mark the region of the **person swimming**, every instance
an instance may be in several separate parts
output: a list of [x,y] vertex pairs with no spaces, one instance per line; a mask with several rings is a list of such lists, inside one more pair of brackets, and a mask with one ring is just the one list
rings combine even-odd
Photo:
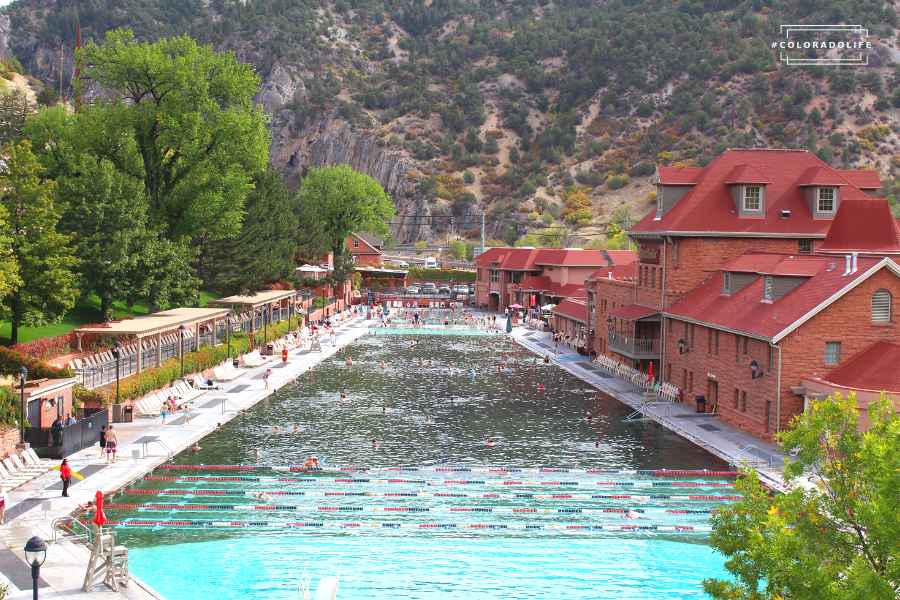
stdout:
[[295,424],[293,430],[294,433],[298,433],[299,431],[299,426]]
[[261,456],[260,450],[257,448],[251,448],[251,450],[256,458]]
[[262,500],[268,500],[269,498],[265,493],[264,491],[257,491],[259,492],[254,492],[250,495],[255,498]]
[[193,446],[192,445],[191,450],[195,452],[199,452],[201,449],[201,448],[198,443],[195,442]]
[[305,464],[306,467],[319,467],[320,465],[319,461],[318,461],[317,457],[313,456],[308,459]]
[[345,363],[347,367],[348,366],[353,366],[353,362],[351,358],[348,357],[348,358]]
[[543,363],[549,363],[551,362],[549,357],[550,356],[546,355],[545,356],[543,359]]
[[485,447],[493,447],[495,444],[491,437],[486,437],[484,443]]
[[383,360],[380,366],[380,367],[382,370],[386,370],[387,368],[387,366],[385,362]]
[[420,366],[424,365],[424,361],[421,357],[418,361],[418,363]]
[[372,443],[372,447],[373,449],[377,448],[377,439],[373,438]]
[[274,431],[275,434],[280,433],[280,428],[279,426],[275,426]]
[[586,420],[589,422],[593,421],[592,420],[592,415],[590,411],[588,411],[586,415]]
[[386,415],[387,411],[386,407],[382,407],[381,413]]
[[344,393],[341,393],[340,395],[340,399],[341,403],[345,403],[346,401],[346,397]]
[[628,509],[628,510],[623,517],[625,519],[641,519],[642,517],[636,513],[633,509]]

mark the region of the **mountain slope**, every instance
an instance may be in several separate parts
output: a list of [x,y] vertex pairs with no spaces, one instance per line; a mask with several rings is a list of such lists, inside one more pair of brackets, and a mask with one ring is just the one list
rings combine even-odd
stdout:
[[[395,196],[400,216],[394,226],[397,242],[435,240],[452,232],[463,235],[477,227],[482,209],[489,214],[489,236],[513,239],[548,226],[566,224],[582,242],[604,232],[614,212],[621,221],[629,205],[635,218],[654,208],[648,179],[655,164],[703,165],[727,147],[805,147],[835,166],[871,166],[889,178],[900,158],[898,50],[892,37],[898,20],[895,7],[874,1],[776,2],[767,7],[757,0],[688,1],[486,0],[248,0],[244,2],[164,0],[18,0],[2,11],[11,20],[7,35],[0,22],[0,49],[5,42],[37,78],[58,80],[61,61],[64,84],[72,82],[74,30],[80,25],[85,38],[101,38],[110,27],[130,27],[140,39],[187,34],[256,66],[264,82],[257,99],[272,116],[272,158],[294,185],[309,167],[345,162],[376,177]],[[860,23],[870,32],[869,66],[840,69],[784,66],[772,48],[782,23]]]

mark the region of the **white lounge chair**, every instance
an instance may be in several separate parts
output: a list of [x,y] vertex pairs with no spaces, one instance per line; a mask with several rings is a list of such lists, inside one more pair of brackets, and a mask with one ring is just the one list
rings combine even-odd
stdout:
[[34,449],[29,447],[28,449],[23,452],[23,458],[27,464],[39,465],[46,466],[52,469],[54,462],[50,459],[43,459],[38,456],[34,450]]
[[46,472],[43,468],[27,467],[21,462],[16,455],[10,455],[12,456],[2,460],[3,464],[11,474],[29,478],[30,479]]
[[214,381],[210,384],[202,380],[201,380],[199,376],[195,376],[193,382],[194,387],[199,390],[218,390],[219,388],[218,384]]

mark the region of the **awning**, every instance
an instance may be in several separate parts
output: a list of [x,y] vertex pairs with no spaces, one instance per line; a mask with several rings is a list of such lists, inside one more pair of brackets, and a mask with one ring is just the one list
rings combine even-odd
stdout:
[[640,304],[632,304],[606,311],[606,314],[627,321],[634,321],[653,316],[657,316],[661,313],[661,309]]
[[547,311],[551,310],[557,306],[557,304],[554,304],[550,303],[540,307],[542,311]]

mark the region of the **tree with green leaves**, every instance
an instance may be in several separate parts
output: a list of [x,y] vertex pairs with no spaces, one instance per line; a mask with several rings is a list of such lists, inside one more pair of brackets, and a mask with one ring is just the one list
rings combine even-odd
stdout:
[[265,170],[269,141],[263,112],[251,102],[260,82],[251,65],[235,61],[233,53],[217,53],[209,46],[200,46],[188,36],[161,40],[155,43],[138,43],[131,32],[117,30],[108,32],[104,46],[90,42],[76,54],[83,80],[107,93],[83,104],[79,118],[91,126],[81,128],[88,151],[99,159],[109,160],[118,170],[143,182],[151,224],[160,227],[162,235],[170,240],[195,239],[217,240],[233,236],[239,232],[244,200],[252,188],[252,176]]
[[11,344],[18,344],[18,328],[24,326],[41,326],[58,322],[74,304],[77,294],[75,269],[79,262],[70,246],[71,237],[58,232],[56,226],[59,219],[59,210],[54,204],[55,182],[40,178],[43,169],[31,151],[29,141],[3,146],[4,164],[0,172],[0,200],[7,214],[6,236],[8,240],[9,257],[17,267],[18,282],[0,302],[0,315],[11,324]]
[[[838,394],[821,401],[813,401],[808,410],[793,419],[789,428],[776,436],[793,457],[786,462],[784,477],[789,491],[775,497],[761,485],[756,471],[746,467],[735,488],[744,499],[713,517],[712,546],[727,557],[725,565],[733,579],[707,579],[702,586],[716,600],[895,600],[900,594],[900,420],[895,400],[884,395],[869,404],[870,428],[862,433],[859,428],[857,402],[852,394],[847,398]],[[803,484],[807,476],[812,485]]]
[[209,243],[203,249],[204,281],[208,287],[232,293],[261,289],[267,284],[294,276],[296,265],[295,256],[310,256],[323,250],[327,245],[322,232],[322,225],[309,203],[309,198],[302,198],[287,188],[280,172],[270,164],[267,170],[254,179],[254,188],[245,201],[245,212],[239,236]]
[[36,107],[33,103],[29,103],[27,97],[17,90],[10,93],[0,93],[0,145],[20,141],[23,137],[23,129],[27,119],[34,111]]
[[337,283],[342,283],[353,273],[352,256],[346,247],[346,240],[351,233],[365,231],[384,236],[390,235],[390,229],[387,223],[395,215],[395,208],[391,198],[373,178],[354,171],[349,166],[343,165],[313,169],[302,180],[299,196],[302,202],[313,209],[323,225],[323,232],[334,261],[333,277]]
[[120,301],[130,305],[142,300],[159,309],[192,304],[199,300],[198,280],[192,263],[196,260],[196,250],[187,244],[169,240],[161,235],[160,226],[151,224],[142,181],[115,168],[111,161],[96,158],[82,145],[84,121],[69,113],[63,105],[41,111],[29,119],[24,131],[38,148],[37,157],[45,168],[45,175],[57,182],[57,197],[64,208],[57,230],[77,239],[76,256],[83,262],[78,283],[82,296],[97,295],[100,299],[100,320],[107,320],[112,303]]

